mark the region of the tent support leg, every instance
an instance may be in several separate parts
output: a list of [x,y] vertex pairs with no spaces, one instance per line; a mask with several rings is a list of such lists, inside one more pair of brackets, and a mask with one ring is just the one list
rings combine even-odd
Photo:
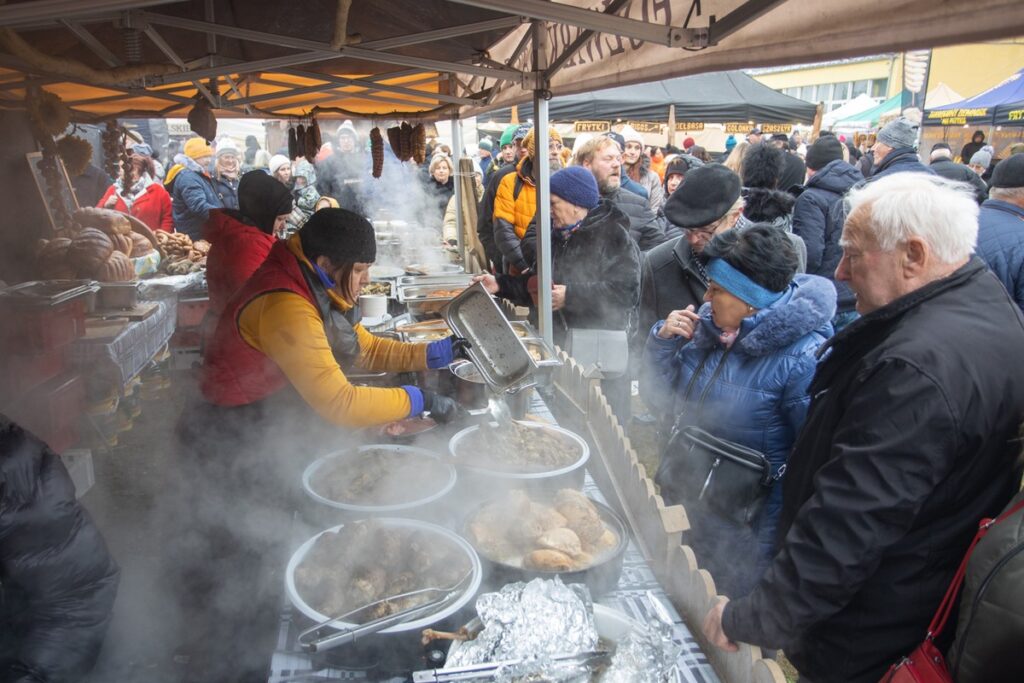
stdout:
[[[454,183],[456,216],[457,250],[464,264],[469,264],[463,238],[463,226],[462,183],[457,176]],[[457,112],[451,117],[453,158],[453,170],[457,172],[460,168],[460,161],[464,153],[462,124]]]
[[548,99],[550,95],[546,88],[546,80],[543,76],[547,52],[547,34],[544,21],[534,21],[532,25],[533,41],[533,69],[537,76],[537,87],[534,91],[534,127],[535,151],[534,166],[537,188],[536,196],[537,202],[535,217],[537,232],[538,316],[539,332],[548,343],[552,343],[553,322],[552,315],[552,280],[550,202],[550,166],[548,148],[549,141],[548,128]]

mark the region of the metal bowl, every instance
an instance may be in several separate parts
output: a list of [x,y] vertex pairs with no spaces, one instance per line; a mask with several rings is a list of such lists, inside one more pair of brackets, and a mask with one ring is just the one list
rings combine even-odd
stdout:
[[543,472],[518,472],[492,469],[466,463],[464,454],[460,454],[460,445],[471,435],[483,427],[475,425],[462,430],[454,435],[449,442],[449,450],[460,472],[459,494],[478,501],[481,492],[493,492],[496,486],[504,490],[515,488],[521,488],[533,491],[545,491],[553,493],[562,488],[582,488],[585,472],[585,465],[589,458],[589,446],[580,436],[560,426],[520,420],[519,424],[529,428],[552,431],[566,438],[578,446],[580,454],[576,460],[567,466]]
[[[374,636],[409,633],[419,636],[418,631],[437,623],[456,613],[474,598],[482,582],[482,566],[475,550],[467,541],[453,532],[436,525],[413,519],[382,518],[377,521],[383,526],[415,529],[435,534],[464,551],[471,564],[471,577],[461,596],[441,611],[416,620],[396,625],[381,631]],[[327,533],[336,533],[345,526],[341,524],[325,530],[315,535],[300,546],[292,556],[287,566],[285,579],[287,595],[292,604],[307,618],[318,623],[326,621],[335,615],[324,615],[307,604],[299,593],[295,581],[295,571],[321,535]],[[339,628],[353,627],[356,625],[336,622]]]
[[[336,521],[340,518],[349,519],[358,519],[399,514],[420,517],[427,513],[429,508],[448,494],[456,484],[457,474],[455,467],[449,463],[443,462],[439,454],[425,449],[408,446],[391,444],[367,445],[341,451],[323,456],[309,465],[303,473],[302,482],[306,494],[313,500],[331,509],[333,517],[327,516],[332,521]],[[351,459],[369,450],[388,451],[418,457],[431,458],[438,467],[446,471],[447,475],[441,488],[435,491],[426,491],[413,487],[409,487],[410,493],[415,497],[405,502],[385,505],[373,505],[353,503],[331,499],[318,492],[313,485],[322,467],[337,460]],[[323,520],[324,516],[317,513],[314,518]]]
[[590,499],[607,527],[618,535],[618,543],[601,561],[583,569],[567,572],[537,570],[509,564],[491,558],[475,546],[468,528],[477,515],[494,500],[480,504],[466,519],[463,525],[464,534],[479,555],[485,574],[484,582],[485,590],[497,589],[509,583],[521,581],[527,582],[535,578],[551,579],[559,575],[565,584],[580,583],[587,585],[593,596],[598,597],[615,589],[621,577],[625,552],[628,546],[629,538],[626,526],[613,510],[600,502]]

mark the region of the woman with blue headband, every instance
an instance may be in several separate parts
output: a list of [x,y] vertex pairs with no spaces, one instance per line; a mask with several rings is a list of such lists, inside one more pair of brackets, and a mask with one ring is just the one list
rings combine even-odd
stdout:
[[[691,526],[683,540],[694,548],[700,566],[710,571],[719,593],[734,598],[750,591],[770,560],[781,499],[781,480],[786,459],[801,428],[810,400],[806,392],[815,370],[817,350],[832,333],[830,322],[836,306],[835,290],[826,278],[797,274],[797,255],[786,233],[763,223],[719,233],[704,249],[710,283],[699,311],[677,309],[653,326],[646,345],[644,393],[649,405],[661,406],[672,429],[655,479],[667,504],[684,504]],[[746,481],[747,470],[730,470],[738,460],[727,457],[716,459],[715,448],[764,455],[769,475],[755,495],[762,496],[745,518],[733,508],[747,504],[727,484]],[[695,462],[710,452],[709,466],[695,474]]]

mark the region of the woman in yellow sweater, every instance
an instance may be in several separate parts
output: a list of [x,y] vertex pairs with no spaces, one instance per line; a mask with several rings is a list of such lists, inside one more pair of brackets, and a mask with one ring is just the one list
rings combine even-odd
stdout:
[[402,343],[373,335],[360,325],[357,299],[376,254],[375,234],[367,219],[347,210],[330,208],[317,211],[296,234],[274,245],[266,261],[226,305],[206,354],[201,380],[202,395],[187,406],[177,427],[184,457],[177,471],[181,478],[173,519],[185,519],[168,562],[177,564],[176,589],[182,594],[187,626],[185,649],[202,653],[206,644],[256,660],[231,663],[234,667],[259,669],[272,649],[280,582],[271,575],[283,568],[290,543],[291,495],[306,464],[322,453],[346,447],[346,433],[331,426],[358,427],[377,425],[429,412],[438,422],[448,422],[462,412],[452,399],[412,386],[385,388],[353,386],[345,372],[353,368],[399,372],[448,366],[459,349],[459,341],[452,337],[428,344]]

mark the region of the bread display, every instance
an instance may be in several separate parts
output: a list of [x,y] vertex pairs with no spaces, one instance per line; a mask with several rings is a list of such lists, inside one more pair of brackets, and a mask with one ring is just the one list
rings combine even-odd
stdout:
[[128,282],[135,279],[135,269],[129,256],[120,251],[115,250],[111,255],[98,269],[95,274],[95,278],[101,282]]
[[96,228],[84,228],[72,238],[68,251],[68,262],[81,277],[93,277],[100,267],[104,264],[114,251],[114,244],[108,235]]

